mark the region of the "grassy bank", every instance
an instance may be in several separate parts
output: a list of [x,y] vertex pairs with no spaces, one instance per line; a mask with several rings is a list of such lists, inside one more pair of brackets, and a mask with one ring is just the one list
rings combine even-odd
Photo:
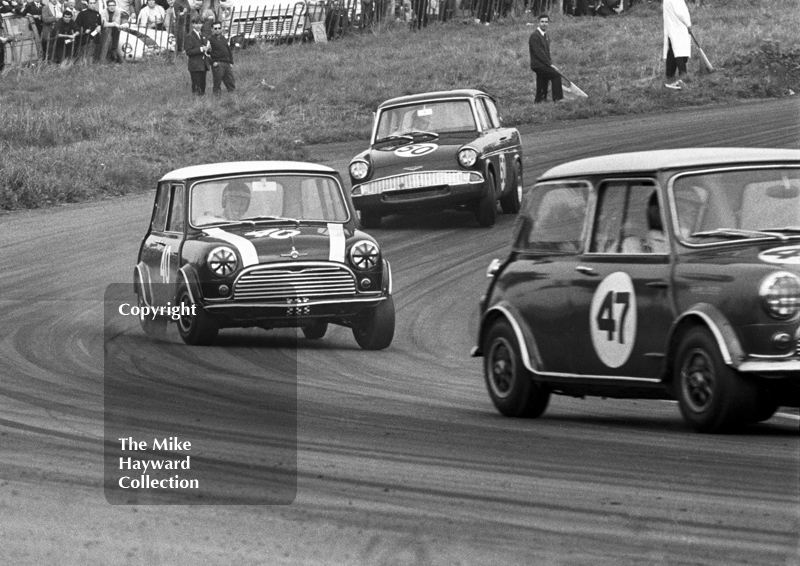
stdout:
[[718,72],[701,75],[697,58],[689,61],[693,81],[688,89],[677,93],[663,88],[662,37],[660,3],[642,3],[624,15],[611,18],[576,18],[552,15],[552,49],[555,63],[590,96],[585,102],[533,106],[533,75],[528,68],[527,37],[533,30],[531,17],[499,21],[487,27],[456,21],[412,33],[402,26],[385,25],[373,33],[356,34],[333,43],[251,48],[236,54],[237,95],[196,99],[191,96],[185,58],[155,60],[137,64],[7,69],[0,81],[0,209],[30,208],[150,189],[161,175],[173,168],[197,163],[231,160],[307,158],[306,144],[367,138],[374,108],[389,97],[424,91],[467,87],[483,89],[497,97],[506,124],[514,125],[676,109],[685,106],[781,96],[800,91],[800,0],[730,0],[691,6],[694,27]]

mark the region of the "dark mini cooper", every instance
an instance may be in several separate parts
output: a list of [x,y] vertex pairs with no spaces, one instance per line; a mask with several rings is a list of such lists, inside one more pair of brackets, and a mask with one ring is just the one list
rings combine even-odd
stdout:
[[[178,322],[179,334],[187,344],[211,344],[221,327],[300,327],[307,339],[322,339],[330,323],[350,327],[358,344],[365,349],[386,349],[393,339],[395,318],[390,267],[373,238],[357,229],[356,214],[337,172],[325,166],[295,162],[244,162],[202,165],[176,170],[164,176],[158,184],[150,227],[142,243],[134,276],[139,306],[183,306]],[[141,317],[142,327],[149,333],[162,331],[168,319]]]
[[715,432],[769,419],[780,406],[800,406],[800,151],[755,149],[684,149],[623,154],[584,159],[548,170],[526,194],[513,233],[512,248],[508,258],[491,263],[488,293],[482,298],[478,344],[473,353],[484,357],[484,372],[489,394],[498,410],[507,416],[541,416],[552,393],[575,396],[591,395],[622,398],[676,398],[686,422],[698,431]]
[[516,129],[502,127],[494,99],[479,90],[456,90],[420,94],[395,98],[382,103],[377,110],[369,149],[356,156],[349,165],[353,201],[365,227],[380,227],[382,216],[417,211],[437,211],[449,208],[469,209],[474,212],[481,227],[494,225],[498,199],[504,213],[518,212],[523,182],[522,151],[519,133]]

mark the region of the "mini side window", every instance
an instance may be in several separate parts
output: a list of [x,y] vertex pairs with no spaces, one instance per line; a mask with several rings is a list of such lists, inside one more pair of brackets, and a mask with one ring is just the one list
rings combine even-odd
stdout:
[[599,191],[595,225],[591,243],[590,252],[595,253],[622,254],[665,254],[668,250],[665,237],[660,202],[655,184],[648,181],[632,180],[630,181],[614,181],[603,183]]
[[151,228],[153,231],[162,232],[165,230],[168,212],[170,192],[168,183],[163,183],[158,186],[151,224]]
[[184,219],[185,213],[183,185],[176,185],[172,187],[172,198],[168,226],[168,231],[182,233],[184,228]]
[[522,251],[542,252],[575,253],[581,251],[590,187],[588,182],[579,181],[573,182],[541,183],[526,193],[515,226],[513,239],[515,248]]

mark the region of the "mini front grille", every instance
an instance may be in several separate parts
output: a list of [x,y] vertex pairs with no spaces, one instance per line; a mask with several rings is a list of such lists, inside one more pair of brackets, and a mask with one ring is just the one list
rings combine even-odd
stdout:
[[480,182],[483,178],[475,173],[459,171],[433,171],[406,174],[368,182],[361,185],[361,195],[367,195],[378,194],[389,191],[441,186],[465,184],[472,182]]
[[353,274],[343,267],[331,266],[294,266],[290,268],[273,268],[267,266],[251,270],[240,276],[234,287],[234,300],[262,300],[279,301],[287,299],[356,295],[356,283]]

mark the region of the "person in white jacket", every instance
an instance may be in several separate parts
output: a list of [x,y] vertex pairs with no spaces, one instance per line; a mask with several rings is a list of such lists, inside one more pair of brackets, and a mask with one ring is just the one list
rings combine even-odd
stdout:
[[[666,73],[667,81],[665,85],[668,88],[678,90],[684,87],[683,79],[687,73],[687,62],[691,54],[691,39],[690,35],[691,19],[685,0],[663,0],[663,23],[664,27],[663,56],[666,61]],[[677,81],[675,78],[676,70],[678,74]]]

